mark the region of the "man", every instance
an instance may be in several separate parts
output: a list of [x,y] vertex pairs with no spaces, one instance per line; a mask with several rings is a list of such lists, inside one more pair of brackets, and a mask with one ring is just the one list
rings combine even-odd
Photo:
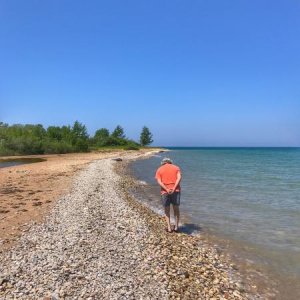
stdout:
[[173,164],[172,160],[169,158],[164,158],[161,163],[161,168],[160,166],[156,172],[155,177],[157,181],[161,188],[161,197],[162,203],[164,207],[165,213],[165,218],[167,225],[167,232],[171,233],[172,229],[170,221],[170,205],[172,204],[174,212],[175,222],[174,231],[178,232],[179,219],[180,215],[179,209],[180,201],[180,189],[181,173],[179,167]]

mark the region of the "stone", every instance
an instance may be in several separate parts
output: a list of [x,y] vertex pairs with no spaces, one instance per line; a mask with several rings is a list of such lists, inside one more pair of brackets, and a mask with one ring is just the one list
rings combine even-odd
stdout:
[[[171,299],[221,299],[222,294],[225,300],[237,297],[247,298],[246,292],[238,284],[238,280],[233,276],[234,268],[219,255],[216,249],[208,244],[203,237],[188,236],[184,234],[172,235],[164,233],[164,220],[131,196],[129,191],[137,183],[122,173],[125,164],[115,163],[124,159],[120,158],[108,158],[91,163],[74,178],[73,188],[58,200],[43,223],[34,223],[22,236],[16,246],[1,257],[0,264],[1,275],[0,280],[0,299],[11,299],[4,295],[12,295],[16,298],[53,300],[60,299]],[[136,158],[136,156],[125,156],[127,160]]]

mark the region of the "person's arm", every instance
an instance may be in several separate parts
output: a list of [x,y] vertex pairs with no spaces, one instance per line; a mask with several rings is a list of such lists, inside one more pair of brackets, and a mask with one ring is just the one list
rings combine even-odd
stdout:
[[159,168],[156,173],[155,178],[162,189],[169,193],[168,189],[167,188],[163,183],[161,179],[161,175],[159,171]]
[[180,182],[182,177],[181,178],[181,173],[182,172],[178,171],[176,181],[173,189],[172,192],[173,193],[176,189]]
[[160,178],[156,178],[158,183],[162,188],[163,189],[167,192],[169,193],[169,190],[167,188],[162,182]]

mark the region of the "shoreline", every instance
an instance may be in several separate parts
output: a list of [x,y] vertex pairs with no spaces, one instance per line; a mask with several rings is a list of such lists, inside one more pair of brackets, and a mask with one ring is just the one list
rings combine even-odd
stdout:
[[123,156],[125,162],[113,162],[111,157],[94,161],[73,178],[73,185],[68,194],[58,199],[43,223],[32,226],[18,241],[14,247],[3,255],[0,265],[1,276],[0,281],[0,294],[8,299],[17,298],[22,299],[44,297],[57,297],[57,299],[70,299],[80,297],[95,299],[101,294],[104,299],[133,299],[137,296],[149,296],[153,299],[266,299],[252,293],[247,283],[241,282],[241,277],[235,266],[230,264],[226,257],[201,237],[195,237],[180,233],[171,235],[164,232],[164,220],[129,195],[128,189],[133,182],[122,173],[127,160],[134,159],[153,153],[128,153]]
[[[232,244],[233,241],[228,238],[216,234],[204,228],[198,224],[192,224],[189,216],[187,212],[181,212],[181,222],[182,233],[194,236],[197,240],[197,238],[205,240],[209,245],[224,254],[235,269],[239,270],[243,281],[248,283],[248,288],[252,294],[256,294],[263,295],[263,299],[286,299],[288,298],[280,298],[280,295],[286,295],[287,290],[282,290],[278,289],[278,278],[275,278],[270,271],[254,263],[246,250],[247,246],[240,244],[236,241]],[[137,202],[146,207],[160,217],[164,214],[160,208],[160,202],[153,199],[153,197],[158,198],[159,197],[158,190],[154,196],[152,185],[151,187],[143,181],[136,178],[130,166],[132,162],[131,160],[124,168],[123,173],[130,178],[131,188],[130,196],[136,199]],[[144,196],[146,200],[142,200]],[[294,299],[293,297],[288,299]]]
[[[274,257],[276,254],[280,260],[279,253],[268,251],[264,252],[265,249],[257,246],[253,243],[236,239],[229,235],[222,235],[222,232],[213,231],[204,221],[207,227],[202,227],[201,223],[190,224],[192,228],[198,230],[198,233],[201,235],[213,245],[217,245],[224,253],[228,254],[231,259],[238,267],[246,281],[253,282],[254,289],[260,294],[265,295],[264,299],[287,299],[294,300],[299,299],[300,291],[298,286],[299,276],[289,273],[283,268],[287,267],[282,263],[282,269],[278,269]],[[135,179],[135,188],[132,194],[148,207],[156,212],[161,213],[158,193],[155,189],[154,183],[150,177],[142,173],[144,165],[147,173],[155,167],[153,161],[158,161],[155,159],[150,163],[130,163],[127,174]],[[181,217],[187,219],[182,221],[185,223],[190,223],[189,211],[182,210]],[[184,232],[189,233],[186,228],[184,224]],[[272,259],[274,259],[274,264],[272,264]],[[197,222],[195,218],[193,220]],[[293,256],[296,258],[296,254]]]

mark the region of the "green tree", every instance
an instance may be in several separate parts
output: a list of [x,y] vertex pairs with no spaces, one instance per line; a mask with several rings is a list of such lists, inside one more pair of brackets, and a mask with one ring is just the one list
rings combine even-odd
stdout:
[[58,153],[79,152],[88,151],[89,137],[85,126],[77,121],[76,121],[73,126],[49,126],[46,131],[41,124],[34,125],[32,124],[14,124],[10,126],[0,121],[0,155],[12,155]]
[[70,125],[66,126],[62,126],[61,128],[62,140],[70,142],[72,141],[72,130],[70,126]]
[[100,128],[102,129],[98,129],[95,133],[95,136],[93,137],[100,139],[104,138],[108,138],[109,136],[109,130],[105,128]]
[[125,139],[126,137],[124,133],[124,130],[119,124],[114,130],[111,135],[113,137],[119,139]]
[[140,143],[142,146],[146,146],[152,143],[153,141],[153,136],[148,127],[144,126],[141,133],[140,138]]
[[108,142],[109,138],[109,130],[105,128],[101,128],[96,131],[93,139],[95,144],[99,146],[106,146]]
[[71,131],[72,135],[72,144],[75,148],[75,150],[81,152],[83,151],[84,152],[88,151],[88,141],[89,135],[88,137],[86,126],[77,121],[75,121]]
[[8,124],[1,122],[0,123],[0,140],[3,140],[7,138],[7,133],[9,129]]
[[[124,130],[119,124],[111,134],[106,128],[101,128],[95,132],[94,136],[90,138],[87,132],[86,126],[77,121],[71,126],[67,125],[62,127],[56,126],[50,126],[46,129],[40,124],[14,124],[12,125],[6,124],[0,121],[0,155],[20,155],[33,154],[56,153],[84,152],[89,150],[89,145],[94,146],[111,146],[122,147],[123,149],[134,150],[139,149],[140,144],[126,137],[124,133]],[[146,145],[152,142],[152,135],[148,130],[145,135],[149,137],[141,140],[142,145]]]
[[49,126],[47,129],[47,137],[51,139],[54,139],[60,141],[62,138],[62,131],[60,127],[58,126]]
[[75,121],[73,126],[72,129],[72,134],[73,138],[77,139],[81,138],[79,139],[87,140],[88,138],[87,130],[85,125],[84,125],[78,121]]
[[23,129],[26,136],[29,137],[35,137],[39,139],[43,139],[46,135],[46,131],[43,127],[43,125],[39,124],[35,125],[31,124],[26,124]]

